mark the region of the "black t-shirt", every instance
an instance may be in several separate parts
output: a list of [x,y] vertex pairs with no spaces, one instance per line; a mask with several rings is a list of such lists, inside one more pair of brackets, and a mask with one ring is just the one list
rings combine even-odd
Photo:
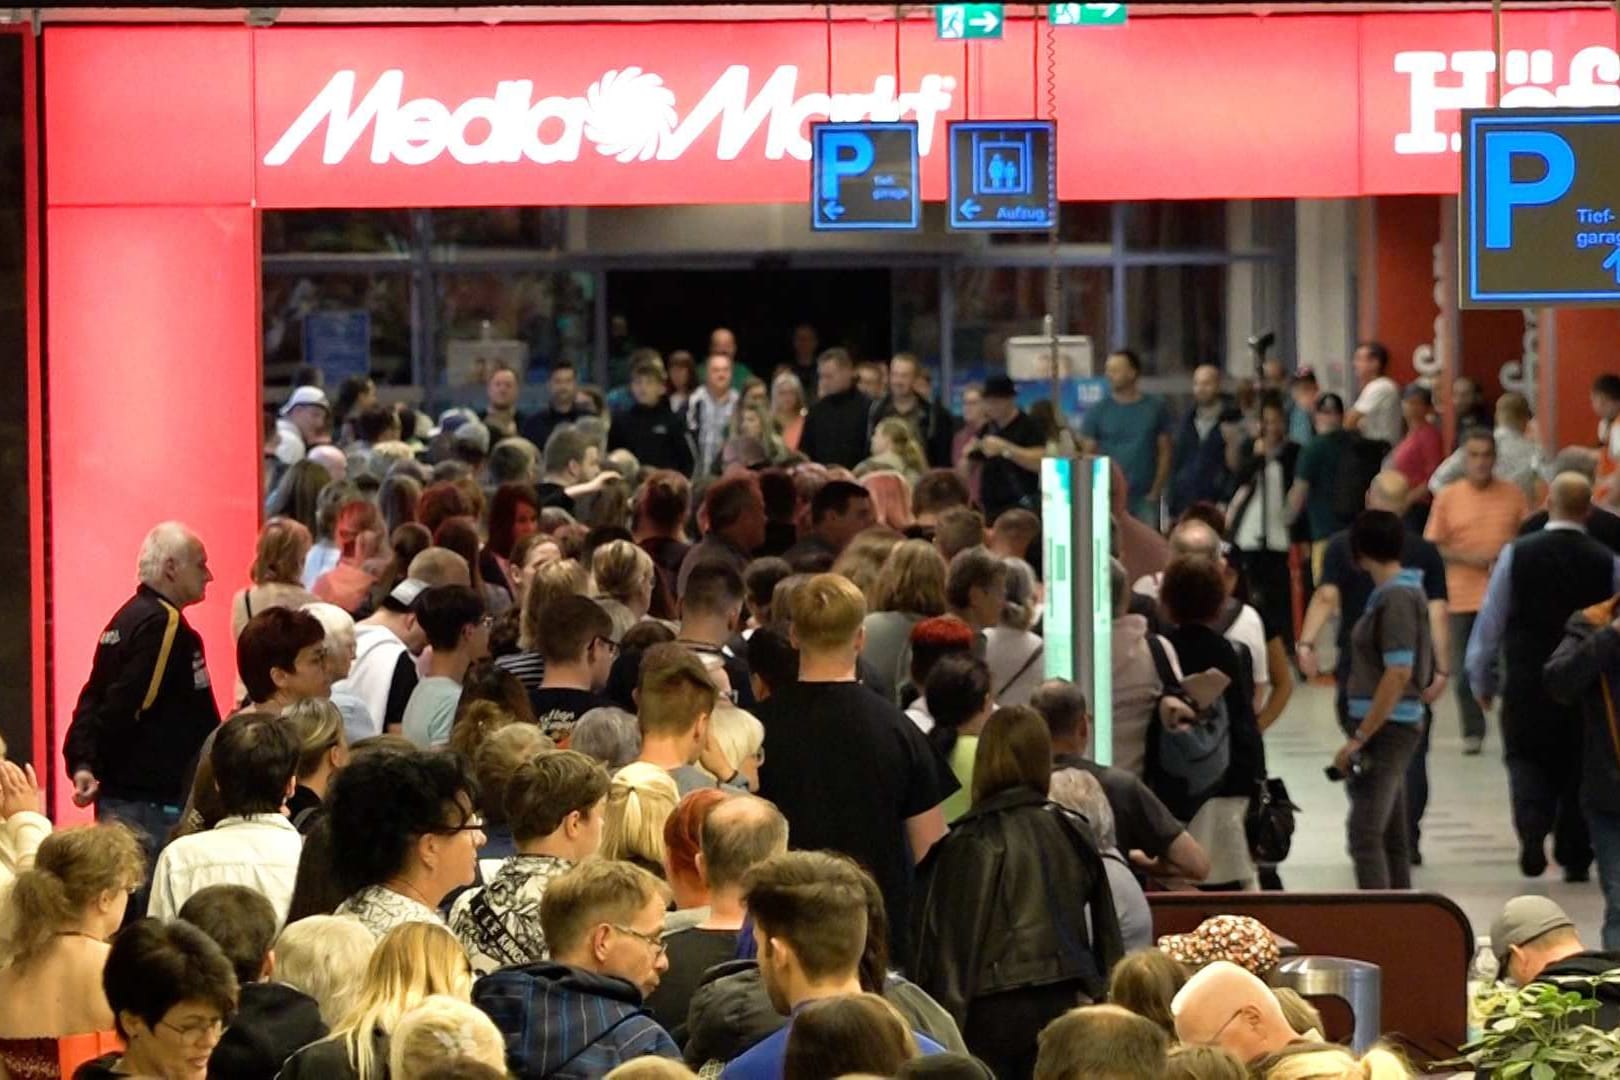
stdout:
[[[1371,577],[1357,567],[1351,557],[1347,530],[1331,536],[1324,556],[1320,585],[1335,585],[1340,591],[1340,619],[1337,640],[1340,675],[1348,675],[1351,632],[1365,609],[1374,587]],[[1429,602],[1448,599],[1444,562],[1438,550],[1432,543],[1410,532],[1405,532],[1401,557],[1402,566],[1419,570],[1422,576],[1424,591]]]
[[1139,849],[1151,858],[1159,858],[1167,853],[1172,843],[1185,831],[1183,825],[1141,779],[1130,771],[1101,765],[1078,755],[1061,755],[1054,759],[1054,769],[1080,768],[1097,778],[1115,817],[1116,846],[1124,854]]
[[[988,525],[1004,510],[1017,507],[1039,512],[1039,473],[1024,468],[1007,457],[985,457],[980,476],[980,495]],[[983,435],[997,435],[1020,448],[1043,447],[1046,440],[1033,420],[1021,411],[1003,429],[989,423],[983,431]]]
[[529,695],[536,719],[536,723],[547,736],[560,743],[568,738],[579,718],[592,709],[612,706],[614,702],[593,692],[571,688],[542,688],[531,690]]
[[716,965],[738,959],[738,931],[689,928],[666,936],[663,941],[667,949],[669,966],[653,993],[646,999],[645,1006],[678,1043],[683,1043],[691,1000],[707,971]]
[[537,496],[539,504],[542,508],[557,506],[573,515],[576,511],[576,504],[574,499],[568,495],[565,487],[551,481],[542,481],[537,486]]
[[383,732],[399,731],[402,725],[404,713],[410,698],[419,681],[416,659],[408,650],[400,652],[391,681],[383,719]]
[[766,729],[765,758],[760,768],[760,795],[775,803],[788,820],[792,845],[799,850],[834,850],[852,856],[872,873],[886,901],[892,963],[904,968],[910,958],[909,933],[913,864],[905,822],[936,807],[960,787],[948,764],[913,723],[890,702],[855,682],[831,683],[797,683],[780,690],[759,706],[758,714]]

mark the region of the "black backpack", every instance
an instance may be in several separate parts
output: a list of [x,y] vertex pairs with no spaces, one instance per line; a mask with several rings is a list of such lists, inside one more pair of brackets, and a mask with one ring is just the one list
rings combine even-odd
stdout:
[[1339,458],[1332,496],[1332,509],[1340,524],[1347,525],[1365,508],[1365,495],[1372,482],[1381,470],[1384,461],[1390,451],[1390,445],[1382,440],[1369,439],[1357,433],[1348,433]]

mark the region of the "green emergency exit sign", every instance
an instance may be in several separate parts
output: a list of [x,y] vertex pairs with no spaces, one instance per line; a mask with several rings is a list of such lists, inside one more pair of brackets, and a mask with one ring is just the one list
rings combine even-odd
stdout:
[[937,37],[942,40],[1000,39],[1003,35],[1003,5],[999,3],[953,3],[935,5]]
[[1051,26],[1110,26],[1125,25],[1128,17],[1127,5],[1123,3],[1050,3],[1048,7],[1048,21]]

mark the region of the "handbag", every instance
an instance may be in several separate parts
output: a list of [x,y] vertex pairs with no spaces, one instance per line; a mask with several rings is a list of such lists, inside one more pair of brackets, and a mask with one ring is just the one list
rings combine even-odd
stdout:
[[1293,802],[1282,778],[1272,777],[1259,782],[1251,796],[1244,818],[1245,831],[1251,854],[1257,863],[1272,865],[1280,864],[1288,857],[1296,825],[1295,814],[1300,808]]

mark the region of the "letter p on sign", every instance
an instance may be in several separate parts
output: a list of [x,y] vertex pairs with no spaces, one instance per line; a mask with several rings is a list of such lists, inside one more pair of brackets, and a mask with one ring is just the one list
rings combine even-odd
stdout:
[[828,159],[822,167],[822,190],[819,197],[826,200],[835,200],[839,197],[841,178],[861,176],[873,166],[875,159],[875,150],[871,137],[857,132],[840,132],[826,134],[822,144]]
[[[1557,134],[1544,131],[1500,131],[1484,133],[1483,150],[1485,174],[1485,246],[1492,249],[1506,249],[1512,246],[1514,209],[1523,206],[1541,206],[1557,201],[1569,191],[1575,178],[1575,157],[1570,144]],[[1515,160],[1525,158],[1540,159],[1540,175],[1538,179],[1515,180],[1513,176]]]

